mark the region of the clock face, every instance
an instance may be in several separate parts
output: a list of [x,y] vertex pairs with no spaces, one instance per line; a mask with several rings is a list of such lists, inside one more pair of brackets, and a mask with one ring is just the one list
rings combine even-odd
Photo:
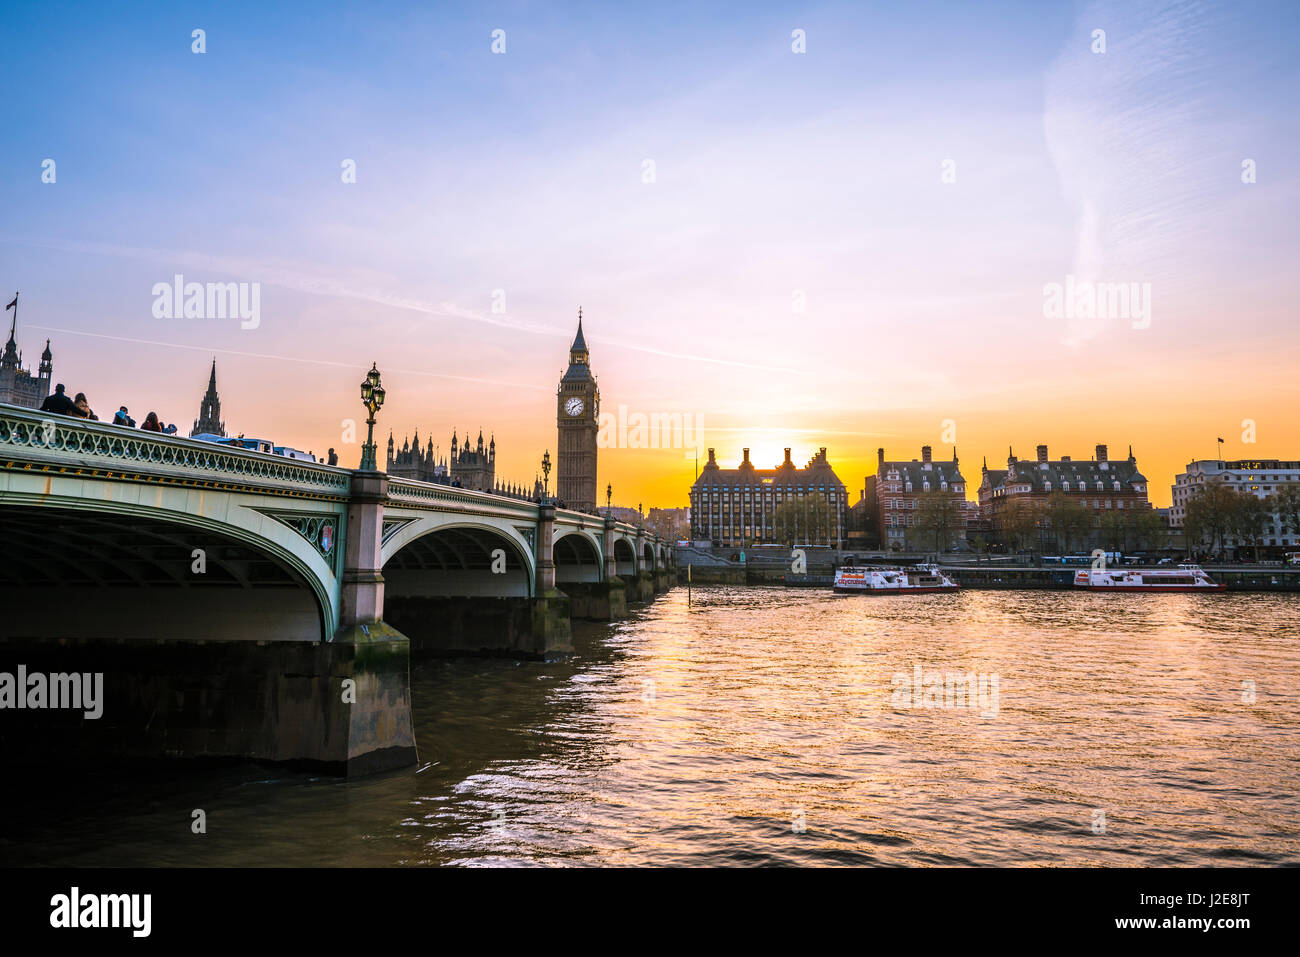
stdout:
[[574,417],[581,415],[584,409],[584,403],[582,398],[576,397],[572,397],[567,400],[565,404],[565,411],[569,416]]

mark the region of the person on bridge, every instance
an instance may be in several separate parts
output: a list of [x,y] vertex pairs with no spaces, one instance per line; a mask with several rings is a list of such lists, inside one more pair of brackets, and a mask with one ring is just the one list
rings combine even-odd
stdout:
[[134,428],[136,423],[134,419],[130,417],[126,406],[121,406],[118,411],[114,416],[113,424],[130,427]]
[[40,411],[73,416],[79,415],[74,402],[67,397],[64,384],[60,383],[56,385],[55,393],[47,397],[40,407]]
[[78,393],[74,401],[75,406],[77,410],[76,414],[93,421],[98,421],[97,417],[89,406],[85,393]]
[[141,426],[142,430],[160,433],[163,431],[161,425],[155,412],[151,411],[144,422]]
[[328,451],[328,464],[332,466],[338,466],[338,457],[334,448],[330,447]]

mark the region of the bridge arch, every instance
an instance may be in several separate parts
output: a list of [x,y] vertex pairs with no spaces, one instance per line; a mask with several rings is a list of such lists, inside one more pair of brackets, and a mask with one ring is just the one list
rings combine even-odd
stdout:
[[604,564],[602,554],[602,541],[587,529],[571,529],[557,528],[553,546],[553,557],[557,583],[588,582],[604,582]]
[[[333,574],[326,557],[289,525],[237,503],[235,494],[212,512],[169,508],[193,493],[168,489],[149,489],[131,499],[112,483],[83,482],[79,496],[32,498],[10,487],[0,494],[0,526],[5,529],[6,560],[0,565],[0,600],[8,610],[0,624],[0,635],[15,637],[122,638],[228,641],[329,641],[338,620]],[[87,495],[93,488],[103,484],[102,496]],[[41,601],[41,594],[47,591],[58,600]],[[330,553],[341,536],[330,536]],[[208,492],[208,500],[224,493]]]
[[657,569],[658,563],[654,547],[651,542],[647,541],[642,544],[642,570],[652,572]]
[[616,573],[620,576],[634,576],[637,571],[637,559],[634,544],[625,537],[617,536],[614,540],[614,549]]
[[531,546],[520,530],[506,521],[468,521],[454,515],[424,517],[406,522],[384,539],[381,553],[385,583],[385,599],[407,597],[532,597],[535,590],[535,563]]

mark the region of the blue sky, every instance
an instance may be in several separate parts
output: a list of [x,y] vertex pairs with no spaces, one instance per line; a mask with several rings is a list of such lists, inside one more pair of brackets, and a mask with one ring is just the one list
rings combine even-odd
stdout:
[[[937,443],[940,420],[957,418],[969,454],[1035,444],[1145,443],[1165,471],[1187,459],[1197,435],[1255,417],[1279,447],[1244,451],[1297,455],[1293,379],[1297,176],[1295,4],[1156,3],[674,4],[7,4],[0,13],[5,54],[0,163],[0,285],[23,290],[24,350],[54,338],[58,376],[105,410],[127,401],[187,426],[215,353],[231,425],[317,449],[336,442],[340,418],[355,414],[355,382],[374,359],[390,370],[387,423],[400,431],[497,430],[507,471],[525,480],[553,434],[553,389],[581,302],[606,403],[703,416],[724,459],[749,442],[768,455],[791,443],[799,457],[827,444],[855,488],[879,444],[902,451]],[[1152,282],[1157,306],[1151,329],[1053,323],[1042,317],[1042,284],[1087,271],[1100,280]],[[150,288],[178,272],[198,281],[261,281],[264,319],[258,329],[152,318]],[[1171,424],[1168,410],[1078,411],[1095,396],[1174,388],[1216,377],[1265,382],[1240,407],[1190,406]],[[666,500],[681,481],[682,455],[637,459],[610,453],[611,473]],[[1243,186],[1238,164],[1256,159],[1259,183]],[[1090,30],[1107,30],[1107,53],[1090,53]],[[1053,417],[1040,407],[1045,393],[1073,410]],[[57,160],[57,183],[41,183],[41,160]],[[794,28],[806,30],[807,54],[790,52]],[[342,160],[356,160],[357,183],[340,182]],[[192,29],[206,30],[206,54],[191,53]],[[496,28],[506,30],[506,55],[489,50]],[[944,159],[955,161],[956,183],[939,182]],[[506,314],[491,312],[496,289],[505,290]],[[644,160],[655,162],[655,183],[642,182]]]

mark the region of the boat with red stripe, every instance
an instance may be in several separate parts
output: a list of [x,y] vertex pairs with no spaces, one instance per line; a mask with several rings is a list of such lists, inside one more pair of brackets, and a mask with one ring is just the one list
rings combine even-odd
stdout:
[[1073,584],[1075,588],[1104,592],[1219,592],[1227,590],[1225,584],[1216,582],[1196,564],[1183,564],[1174,569],[1147,569],[1143,570],[1095,568],[1076,571]]

